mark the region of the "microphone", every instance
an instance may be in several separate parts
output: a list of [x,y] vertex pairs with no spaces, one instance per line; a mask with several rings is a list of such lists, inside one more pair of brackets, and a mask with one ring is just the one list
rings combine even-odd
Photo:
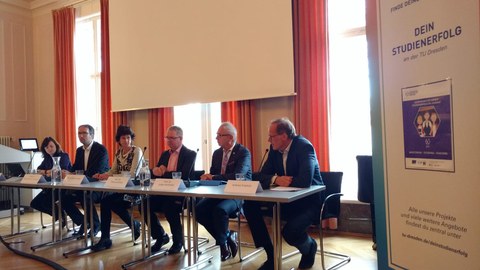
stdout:
[[136,183],[138,175],[138,173],[137,172],[141,163],[142,163],[145,153],[147,149],[146,145],[143,149],[143,151],[140,159],[139,160],[139,161],[135,169],[135,175],[134,180]]
[[[190,178],[190,174],[187,178],[186,183],[186,187],[193,187],[198,185],[198,181],[195,181],[195,183],[192,182]],[[191,168],[190,171],[195,168],[195,163],[193,163]],[[198,148],[197,148],[196,153],[197,155],[200,149]],[[197,180],[196,178],[195,180]]]
[[34,157],[37,152],[33,152],[33,154],[30,161],[28,166],[27,169],[26,174],[28,174],[30,172],[31,168],[34,158]]
[[269,151],[268,147],[266,150],[265,148],[265,152],[261,160],[260,166],[258,171],[260,172],[263,166],[263,163],[266,156]]

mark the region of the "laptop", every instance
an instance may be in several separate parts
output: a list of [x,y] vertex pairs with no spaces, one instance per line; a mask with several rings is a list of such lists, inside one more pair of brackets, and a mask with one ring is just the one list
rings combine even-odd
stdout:
[[35,152],[39,151],[37,139],[35,138],[19,138],[19,140],[20,150],[25,151],[31,151]]
[[20,164],[21,163],[7,163],[6,165],[8,170],[10,171],[10,175],[13,177],[23,177],[25,174],[25,172],[23,168]]

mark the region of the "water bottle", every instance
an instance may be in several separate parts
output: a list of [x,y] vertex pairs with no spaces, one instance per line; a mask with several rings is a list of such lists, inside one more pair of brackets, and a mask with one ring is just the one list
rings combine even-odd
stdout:
[[51,184],[53,185],[57,185],[61,183],[62,179],[62,170],[60,166],[60,157],[53,157],[54,164],[51,170]]
[[142,188],[142,189],[146,188],[147,190],[150,186],[150,178],[151,180],[149,165],[148,159],[144,159],[142,165],[142,167],[140,171],[140,185]]

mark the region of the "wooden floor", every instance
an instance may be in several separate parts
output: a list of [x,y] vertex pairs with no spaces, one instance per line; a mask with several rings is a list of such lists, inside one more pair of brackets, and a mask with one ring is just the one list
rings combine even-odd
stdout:
[[[67,269],[122,269],[122,265],[142,257],[140,245],[133,245],[128,231],[112,236],[113,244],[111,249],[95,253],[86,252],[65,258],[62,253],[82,247],[84,242],[79,240],[74,240],[46,248],[38,249],[34,252],[29,248],[33,245],[37,245],[51,240],[51,226],[37,232],[8,237],[4,239],[10,247],[28,254],[51,260]],[[376,252],[371,249],[372,242],[369,236],[357,235],[346,235],[328,231],[325,236],[325,250],[348,254],[352,258],[351,262],[339,269],[359,270],[377,269],[377,263]],[[202,265],[202,269],[257,269],[266,258],[264,252],[244,262],[239,262],[238,256],[225,262],[221,262],[218,247],[199,256],[203,258],[209,255],[213,256],[211,262]],[[43,263],[17,255],[2,244],[0,247],[1,269],[33,269],[37,270],[52,269],[51,267]],[[187,265],[187,256],[183,253],[173,255],[162,255],[148,262],[144,262],[128,269],[179,269]],[[40,223],[39,213],[26,213],[21,216],[21,231],[39,227]],[[301,256],[297,255],[283,261],[283,269],[297,268]],[[1,218],[0,223],[0,235],[10,235],[10,218]],[[248,226],[242,223],[241,227],[242,235],[242,241],[251,242],[251,237]],[[202,250],[214,243],[208,233],[199,225],[199,235],[210,237],[210,242],[200,248]],[[313,269],[321,269],[320,256],[318,254]],[[284,253],[295,250],[284,242],[282,246]],[[326,256],[326,263],[327,267],[336,261]],[[241,250],[246,255],[254,249],[245,247]],[[161,222],[169,233],[168,222]],[[231,222],[231,229],[235,228],[236,223]],[[49,216],[44,215],[44,219],[48,223]],[[64,231],[64,235],[68,236],[71,232]],[[312,230],[312,236],[317,236]],[[114,223],[118,221],[114,216]]]

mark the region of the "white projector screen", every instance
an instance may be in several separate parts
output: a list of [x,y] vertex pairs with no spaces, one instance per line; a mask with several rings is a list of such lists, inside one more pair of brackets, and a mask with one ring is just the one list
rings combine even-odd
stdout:
[[294,95],[294,67],[292,27],[292,0],[144,0],[140,1],[122,0],[110,1],[110,48],[111,72],[112,111],[120,111],[167,107],[184,104],[253,99],[282,96]]

